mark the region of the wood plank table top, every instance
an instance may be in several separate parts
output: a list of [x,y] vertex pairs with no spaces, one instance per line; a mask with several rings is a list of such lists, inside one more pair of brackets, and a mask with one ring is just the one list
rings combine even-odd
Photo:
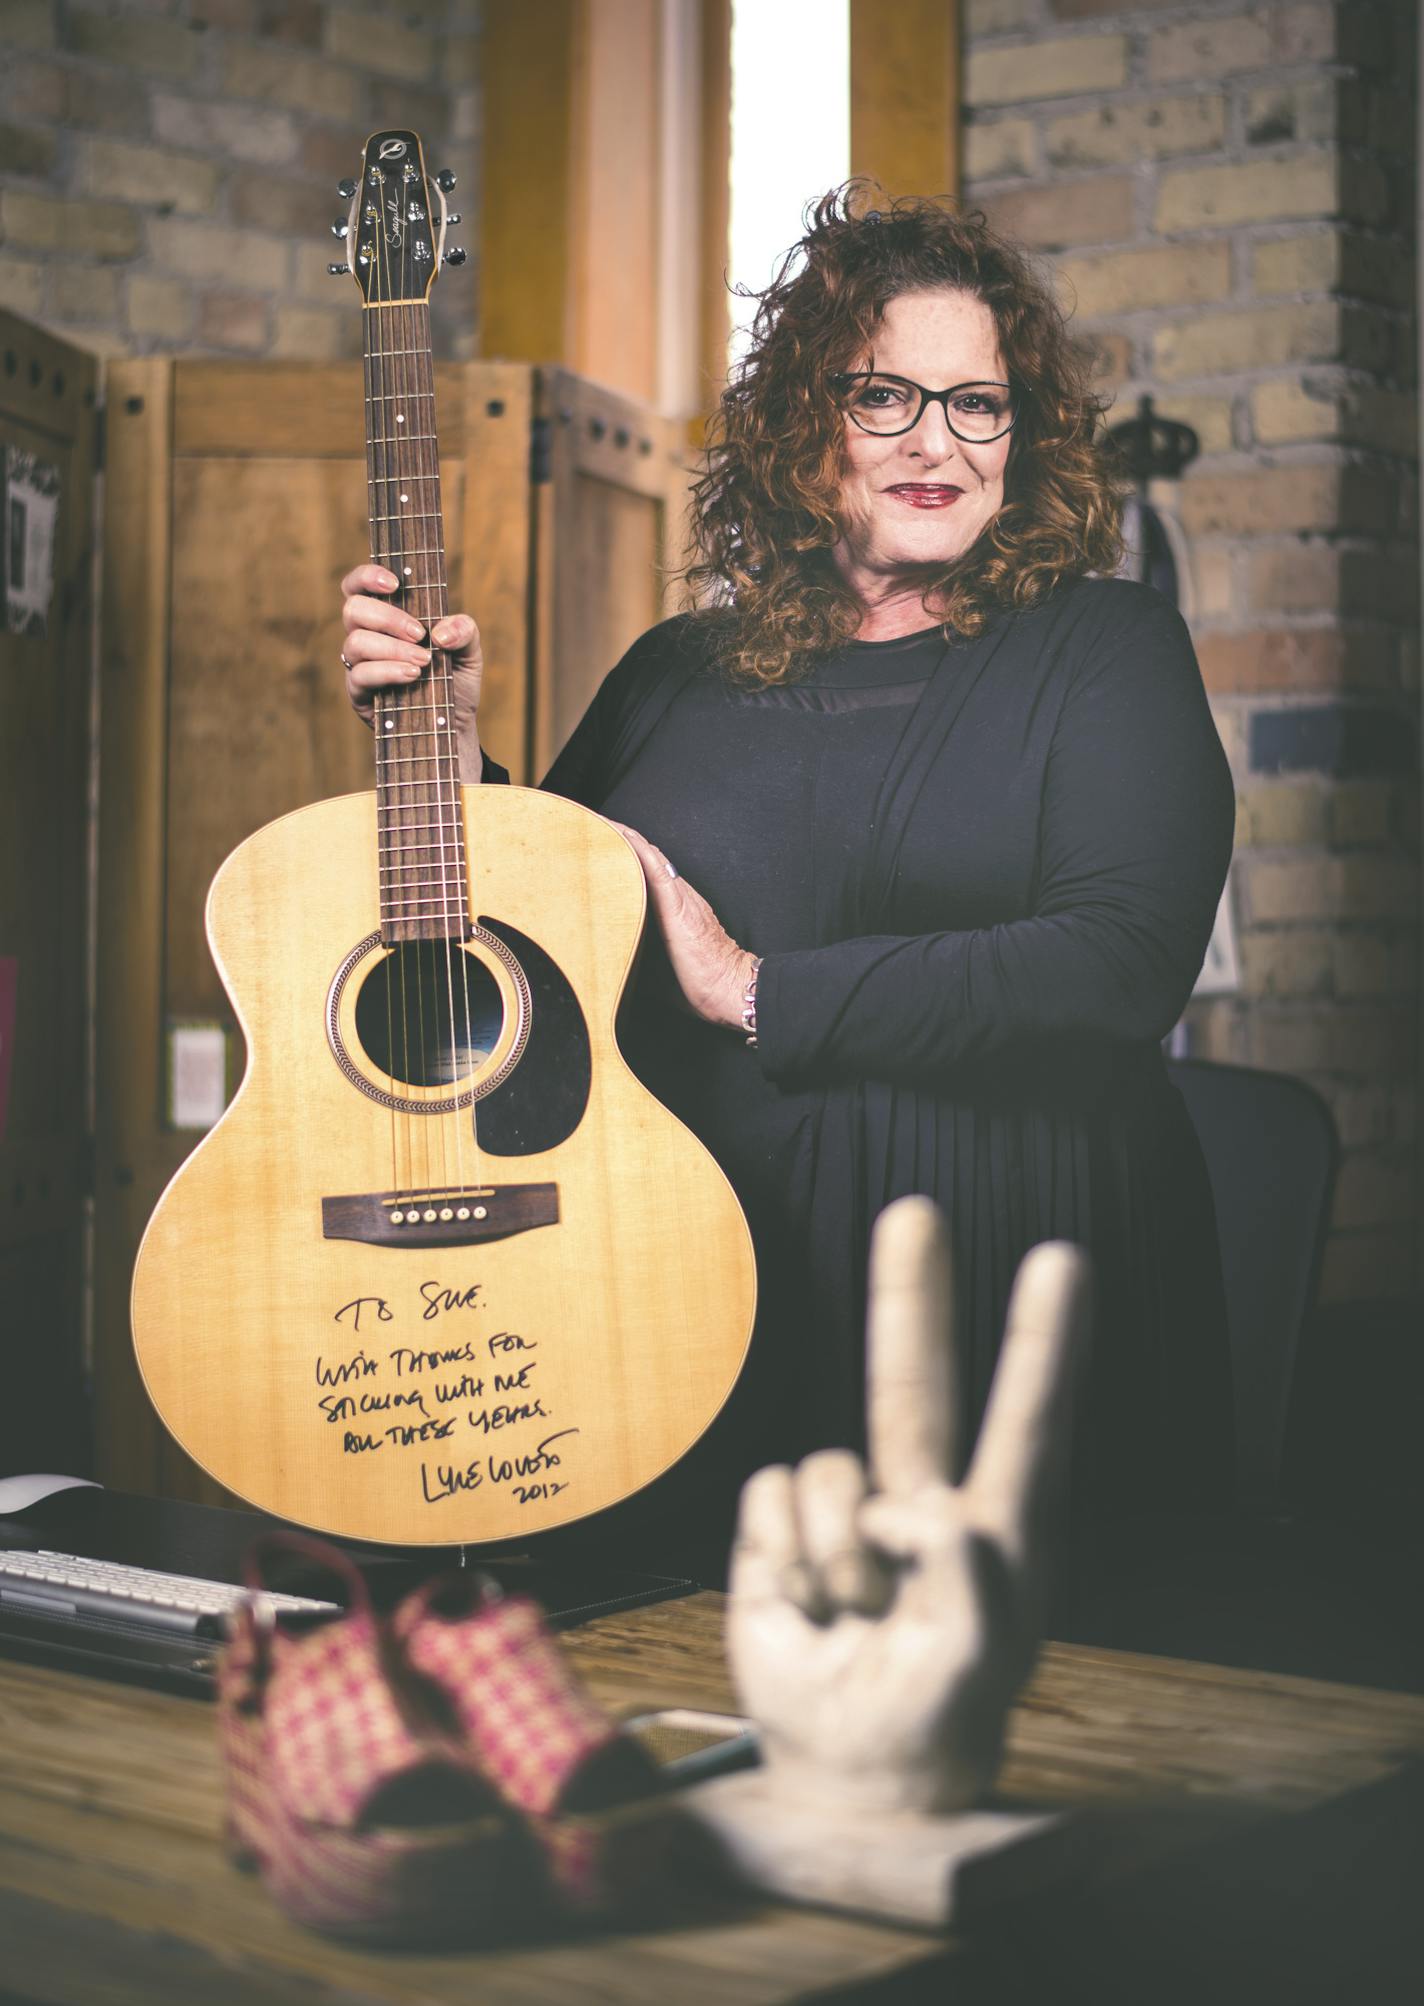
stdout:
[[[421,1955],[374,1953],[330,1944],[284,1921],[259,1886],[228,1866],[221,1847],[221,1796],[213,1709],[204,1703],[12,1662],[0,1663],[0,1994],[64,2006],[152,2006],[152,2002],[468,2002],[636,2002],[636,2006],[797,2000],[894,1977],[945,1958],[945,1939],[850,1917],[742,1900],[691,1924],[482,1952]],[[1299,1811],[1386,1777],[1424,1752],[1424,1698],[1077,1646],[1049,1645],[1013,1717],[1001,1790],[1009,1799],[1049,1807],[1211,1807],[1222,1812]],[[603,1619],[564,1637],[571,1656],[596,1693],[620,1714],[666,1705],[732,1708],[722,1656],[722,1597],[704,1594]]]

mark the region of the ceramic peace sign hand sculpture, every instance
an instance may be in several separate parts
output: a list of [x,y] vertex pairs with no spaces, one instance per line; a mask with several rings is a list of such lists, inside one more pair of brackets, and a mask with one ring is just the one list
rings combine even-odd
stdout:
[[889,1206],[877,1222],[871,1248],[867,1343],[869,1468],[850,1451],[823,1450],[798,1466],[764,1468],[745,1485],[730,1580],[729,1649],[741,1706],[761,1727],[768,1790],[840,1810],[942,1812],[965,1808],[985,1790],[997,1769],[1007,1711],[1035,1656],[1046,1606],[1051,1551],[1066,1508],[1072,1372],[1088,1316],[1088,1257],[1064,1242],[1031,1249],[1016,1275],[1000,1359],[974,1457],[963,1482],[956,1483],[949,1232],[932,1200],[910,1197]]

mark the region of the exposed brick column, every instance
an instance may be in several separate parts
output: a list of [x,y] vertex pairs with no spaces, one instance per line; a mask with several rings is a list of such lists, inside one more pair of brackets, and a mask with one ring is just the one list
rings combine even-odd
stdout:
[[1325,1275],[1325,1295],[1351,1301],[1419,1289],[1417,1151],[1419,889],[1415,330],[1414,7],[1409,0],[1344,5],[1112,4],[1112,0],[968,0],[966,192],[994,221],[1052,259],[1123,416],[1142,390],[1201,434],[1202,457],[1161,501],[1176,512],[1191,552],[1185,605],[1240,795],[1235,901],[1243,968],[1242,995],[1193,1006],[1189,1018],[1200,1054],[1301,1075],[1331,1101],[1345,1151]]
[[[477,0],[432,0],[392,9],[322,0],[177,0],[162,10],[90,0],[4,0],[0,7],[0,303],[100,353],[222,354],[322,359],[360,353],[360,311],[355,285],[326,274],[341,249],[326,228],[341,207],[334,184],[358,168],[363,140],[379,126],[412,126],[421,133],[432,170],[451,165],[461,176],[461,213],[475,215]],[[432,296],[432,326],[439,353],[460,357],[474,353],[474,258],[462,270],[445,273]],[[468,225],[456,238],[474,249]]]

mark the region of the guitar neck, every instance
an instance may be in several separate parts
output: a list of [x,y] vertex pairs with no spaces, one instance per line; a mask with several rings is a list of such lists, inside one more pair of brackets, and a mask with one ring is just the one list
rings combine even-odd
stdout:
[[[470,926],[457,744],[448,657],[434,650],[429,668],[416,683],[378,694],[375,709],[381,921],[385,941],[466,937]],[[368,305],[365,312],[365,399],[371,556],[401,580],[392,600],[428,627],[448,611],[429,312],[424,300]]]

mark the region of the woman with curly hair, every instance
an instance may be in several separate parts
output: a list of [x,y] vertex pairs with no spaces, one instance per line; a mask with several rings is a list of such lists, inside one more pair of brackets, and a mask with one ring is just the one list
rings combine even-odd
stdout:
[[[760,303],[750,347],[725,393],[695,504],[694,610],[652,629],[611,672],[543,784],[622,825],[642,862],[665,953],[646,953],[621,1033],[630,1064],[717,1154],[746,1208],[758,1252],[761,1304],[751,1363],[705,1443],[652,1492],[660,1527],[678,1514],[715,1546],[739,1479],[757,1463],[861,1439],[863,1268],[874,1215],[899,1194],[929,1192],[952,1220],[966,1420],[978,1425],[1017,1262],[1032,1243],[1062,1237],[1089,1247],[1097,1272],[1094,1356],[1076,1428],[1079,1493],[1102,1504],[1188,1503],[1223,1493],[1231,1475],[1229,1367],[1214,1220],[1200,1151],[1159,1051],[1199,972],[1230,855],[1233,789],[1183,621],[1153,590],[1106,576],[1118,558],[1118,498],[1096,442],[1101,417],[1050,291],[1021,254],[982,223],[921,200],[862,211],[855,185],[825,197]],[[343,583],[350,693],[358,708],[428,659],[379,566],[360,565]],[[508,778],[480,753],[475,720],[481,658],[472,620],[451,614],[432,637],[458,651],[464,777]]]

